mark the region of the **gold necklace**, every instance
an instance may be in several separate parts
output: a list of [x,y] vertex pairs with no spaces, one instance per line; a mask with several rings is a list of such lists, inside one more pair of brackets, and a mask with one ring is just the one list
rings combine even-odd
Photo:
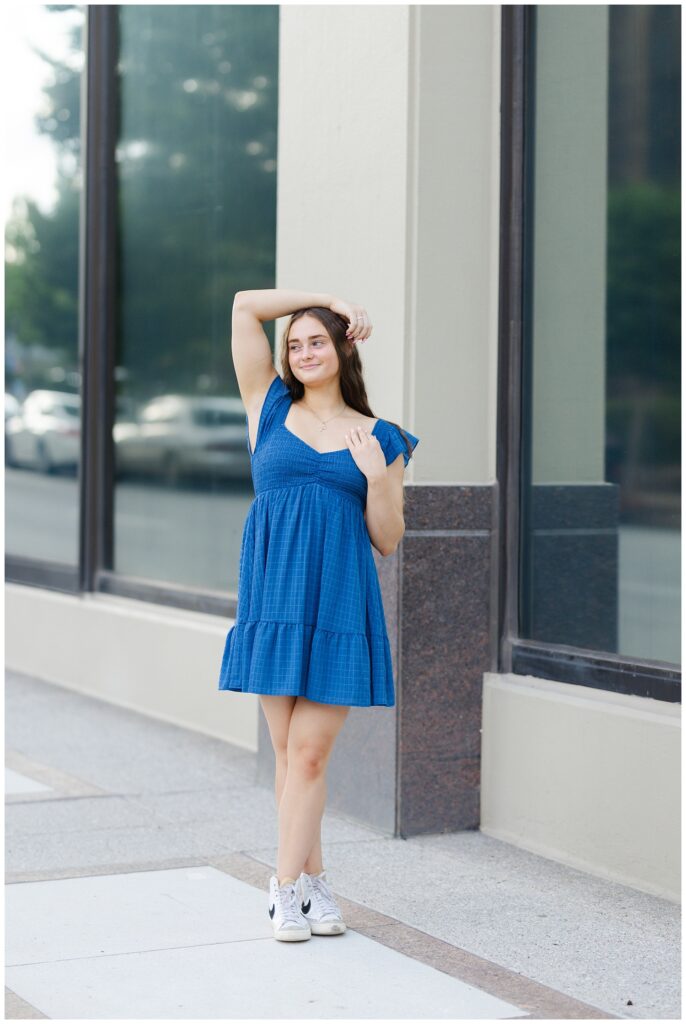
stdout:
[[[326,425],[331,420],[337,417],[340,413],[335,414],[327,420],[323,421],[304,402],[300,403],[317,418],[321,424],[320,432],[326,429]],[[346,408],[345,402],[342,410]]]

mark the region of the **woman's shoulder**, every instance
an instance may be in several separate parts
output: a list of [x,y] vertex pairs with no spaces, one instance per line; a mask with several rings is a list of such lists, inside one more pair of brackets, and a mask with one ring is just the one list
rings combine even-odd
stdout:
[[359,425],[369,431],[376,431],[380,421],[375,416],[369,416],[349,406],[345,414],[346,421],[347,419],[352,427]]

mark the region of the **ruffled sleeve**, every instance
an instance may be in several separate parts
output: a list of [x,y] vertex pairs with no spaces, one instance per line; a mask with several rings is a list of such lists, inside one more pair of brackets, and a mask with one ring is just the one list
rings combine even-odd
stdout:
[[[286,397],[290,397],[290,391],[278,372],[270,384],[261,408],[255,447],[255,453],[259,448],[264,438],[268,435],[277,419],[277,411]],[[250,453],[250,445],[248,419],[246,414],[246,425],[247,445]]]
[[409,441],[411,453],[408,453],[408,449],[403,436],[395,426],[385,421],[380,421],[380,425],[384,428],[378,432],[379,441],[384,452],[386,465],[390,465],[402,452],[405,467],[407,465],[413,451],[420,439],[409,432],[406,428],[402,428]]

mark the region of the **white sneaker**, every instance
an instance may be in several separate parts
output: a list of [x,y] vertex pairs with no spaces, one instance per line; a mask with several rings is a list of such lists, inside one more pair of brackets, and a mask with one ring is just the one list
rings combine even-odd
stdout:
[[288,882],[282,886],[278,886],[278,879],[276,875],[272,875],[270,879],[269,898],[269,915],[272,921],[274,938],[278,940],[294,941],[305,940],[311,938],[311,930],[308,922],[301,911],[296,889],[298,881]]
[[305,919],[309,922],[309,926],[312,934],[321,935],[341,934],[347,930],[342,918],[341,912],[327,881],[325,871],[318,875],[311,875],[303,871],[297,880],[299,906]]

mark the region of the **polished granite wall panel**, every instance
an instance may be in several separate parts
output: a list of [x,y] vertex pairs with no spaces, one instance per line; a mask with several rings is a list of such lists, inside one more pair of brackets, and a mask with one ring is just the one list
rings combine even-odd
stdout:
[[400,573],[400,605],[399,610],[401,679],[398,732],[398,830],[401,835],[475,828],[479,826],[482,677],[491,666],[491,553],[494,486],[408,487]]

